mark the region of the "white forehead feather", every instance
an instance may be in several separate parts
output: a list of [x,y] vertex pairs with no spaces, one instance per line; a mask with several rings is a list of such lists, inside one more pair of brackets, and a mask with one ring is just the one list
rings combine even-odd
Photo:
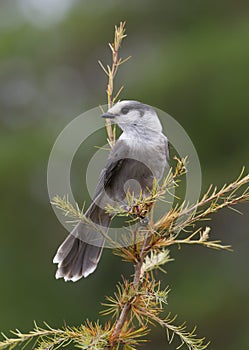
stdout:
[[135,102],[140,103],[136,101],[124,100],[118,102],[109,109],[108,111],[112,113],[118,113],[122,108],[126,106],[128,107],[130,106]]

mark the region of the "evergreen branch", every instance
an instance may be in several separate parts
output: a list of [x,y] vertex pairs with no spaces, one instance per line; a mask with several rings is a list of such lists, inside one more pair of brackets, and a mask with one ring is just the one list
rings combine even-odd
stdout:
[[189,207],[182,207],[179,213],[178,217],[183,219],[186,215],[191,214],[187,219],[183,221],[175,227],[175,230],[181,230],[197,222],[203,220],[211,214],[215,213],[220,210],[227,207],[229,208],[240,203],[244,202],[249,201],[249,187],[246,187],[242,193],[239,193],[243,186],[249,185],[249,174],[243,177],[244,169],[243,167],[242,171],[237,179],[229,184],[224,186],[219,190],[211,185],[200,201],[194,205]]
[[167,319],[160,324],[166,328],[166,330],[169,343],[172,343],[175,334],[176,335],[180,338],[181,343],[180,344],[176,349],[180,349],[181,348],[185,345],[189,350],[202,350],[207,349],[208,345],[209,346],[210,342],[206,343],[205,342],[205,338],[197,338],[196,333],[195,335],[196,330],[196,326],[192,331],[187,331],[186,328],[187,330],[185,323],[181,324],[180,326],[176,326],[172,324],[173,320]]
[[[105,67],[101,61],[98,61],[101,67],[108,78],[108,82],[106,91],[107,95],[107,99],[108,109],[113,105],[118,98],[124,86],[122,86],[113,97],[114,91],[114,79],[118,71],[119,67],[130,59],[130,56],[125,59],[119,58],[119,52],[123,39],[127,36],[125,33],[126,29],[125,28],[125,22],[120,22],[119,26],[115,26],[114,37],[113,43],[109,43],[109,47],[111,51],[112,55],[112,64]],[[115,143],[116,138],[115,133],[116,135],[116,127],[115,125],[112,127],[110,119],[106,119],[106,127],[108,139],[107,140],[110,146],[113,147]]]
[[[211,248],[220,249],[230,249],[230,246],[222,246],[219,241],[209,241],[209,234],[210,228],[205,228],[202,232],[200,228],[182,239],[178,238],[179,232],[174,233],[175,228],[174,224],[179,217],[191,212],[194,209],[200,209],[204,205],[204,211],[195,213],[182,224],[182,230],[199,220],[206,217],[207,215],[224,207],[239,203],[249,199],[249,193],[248,188],[239,196],[238,191],[241,187],[249,182],[249,175],[242,178],[242,174],[238,179],[231,184],[223,187],[220,191],[214,190],[212,194],[206,193],[200,202],[195,206],[186,209],[185,204],[174,208],[162,219],[155,225],[158,231],[153,232],[152,237],[148,237],[150,230],[149,225],[147,228],[147,239],[142,243],[138,243],[131,247],[121,249],[122,254],[127,256],[127,260],[135,263],[134,267],[135,271],[133,281],[131,285],[134,290],[134,294],[123,304],[117,301],[116,320],[111,343],[113,347],[116,343],[120,333],[127,322],[135,317],[140,324],[144,327],[147,319],[151,322],[155,321],[165,327],[168,333],[171,332],[170,341],[171,343],[175,334],[180,338],[181,342],[178,349],[185,345],[190,350],[204,350],[209,345],[204,343],[204,339],[199,339],[196,337],[195,330],[188,332],[185,325],[175,326],[171,323],[174,321],[169,319],[163,320],[159,317],[162,305],[162,300],[167,300],[158,298],[155,303],[154,299],[143,298],[149,295],[141,292],[141,281],[146,270],[152,270],[160,266],[164,262],[168,262],[167,253],[161,248],[174,244],[200,244]],[[177,175],[182,172],[175,171],[175,173],[171,170],[162,187],[155,186],[152,191],[152,197],[150,197],[150,203],[156,197],[161,197],[165,192],[168,185],[177,186]],[[139,198],[139,201],[144,204],[148,198]],[[134,203],[134,198],[129,195],[130,201]],[[198,233],[200,239],[193,239]],[[218,202],[222,199],[222,203]],[[210,205],[207,210],[208,203]]]
[[[71,204],[66,196],[61,197],[57,195],[57,197],[56,195],[50,203],[58,209],[61,210],[64,215],[72,219],[73,220],[70,220],[66,221],[70,223],[74,222],[73,223],[83,222],[96,232],[97,232],[101,235],[109,242],[111,246],[115,248],[118,244],[107,234],[104,227],[93,222],[90,218],[85,215],[83,210],[84,206],[81,211],[78,206],[77,202],[75,207]],[[96,237],[96,240],[98,240],[98,237]],[[93,240],[92,243],[94,243]]]
[[244,189],[242,188],[249,184],[249,174],[243,177],[244,168],[240,175],[236,180],[229,184],[224,186],[219,190],[211,185],[200,201],[193,205],[189,206],[184,203],[178,206],[178,204],[156,222],[154,228],[162,235],[166,236],[173,235],[175,239],[183,231],[185,231],[196,223],[208,219],[210,215],[226,207],[230,208],[235,205],[248,201],[249,201],[249,186]]
[[[116,346],[114,345],[117,344],[117,340],[124,326],[132,306],[132,298],[130,298],[121,308],[120,314],[119,315],[116,320],[112,335],[111,336],[111,342],[112,346]],[[144,258],[143,254],[144,254],[143,250],[142,250],[134,267],[134,275],[131,287],[135,292],[137,292],[139,287],[140,281],[140,279],[142,275],[142,266]],[[146,244],[146,239],[144,242],[144,247]]]
[[[177,239],[175,236],[171,236],[161,243],[161,246],[170,246],[175,244],[179,245],[186,244],[192,244],[202,245],[206,247],[218,250],[222,250],[221,249],[230,251],[232,250],[230,245],[223,245],[220,240],[212,241],[209,240],[209,237],[210,227],[207,227],[202,231],[201,227],[194,232],[185,238],[181,239]],[[192,238],[199,234],[199,239],[194,239]]]
[[196,331],[196,327],[191,331],[187,331],[187,327],[185,322],[178,326],[177,326],[172,323],[176,320],[177,316],[176,316],[172,318],[170,314],[164,319],[163,320],[160,318],[152,314],[148,316],[154,321],[162,326],[162,327],[166,329],[167,336],[169,344],[171,344],[176,336],[180,339],[180,343],[177,347],[176,349],[181,349],[184,345],[187,349],[192,350],[205,350],[210,344],[210,342],[205,343],[205,338],[197,338]]
[[82,220],[84,220],[85,217],[83,211],[84,207],[80,210],[78,205],[76,202],[76,207],[73,206],[68,199],[68,197],[66,196],[61,197],[58,195],[57,195],[52,199],[51,204],[63,212],[64,216],[72,218],[74,222],[78,222]]
[[33,341],[37,350],[51,350],[74,343],[75,347],[79,347],[83,349],[99,350],[104,348],[108,342],[108,338],[110,333],[110,328],[108,325],[103,328],[97,323],[86,322],[86,325],[82,325],[78,327],[63,327],[63,329],[56,329],[51,327],[45,323],[45,328],[40,327],[35,323],[34,329],[28,333],[23,333],[19,330],[10,332],[16,337],[10,338],[3,334],[4,340],[0,342],[0,350],[8,349],[12,349],[19,345],[26,346],[29,342]]
[[[173,208],[155,223],[153,221],[152,214],[150,222],[144,229],[140,229],[141,233],[133,232],[134,237],[139,234],[143,237],[148,234],[152,237],[147,243],[144,257],[147,264],[151,263],[148,257],[153,251],[154,259],[158,259],[157,254],[162,258],[162,249],[171,245],[192,244],[202,245],[209,248],[231,250],[231,246],[222,244],[219,240],[209,240],[210,227],[200,228],[193,231],[194,225],[197,222],[208,219],[210,214],[224,208],[249,200],[249,188],[245,186],[249,183],[249,175],[243,176],[243,171],[238,178],[230,184],[224,186],[219,190],[215,189],[211,192],[211,187],[197,204],[192,206],[188,206],[184,203],[180,205],[176,204]],[[176,186],[179,181],[179,177],[185,172],[185,161],[178,160],[175,172],[171,168],[168,175],[161,186],[155,182],[152,190],[150,196],[136,198],[128,193],[127,198],[128,206],[121,206],[118,208],[107,208],[110,214],[114,209],[115,215],[125,216],[132,215],[135,220],[140,220],[144,218],[148,212],[149,208],[152,208],[155,201],[162,198],[167,190],[171,186]],[[124,247],[115,251],[115,254],[119,255],[126,261],[136,264],[139,260],[139,253],[143,247],[138,242],[137,244]],[[152,268],[157,268],[156,263]],[[160,268],[164,264],[160,262]]]

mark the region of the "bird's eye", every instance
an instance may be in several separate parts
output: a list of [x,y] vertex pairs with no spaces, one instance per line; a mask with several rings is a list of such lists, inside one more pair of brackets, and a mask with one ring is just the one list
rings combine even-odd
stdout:
[[127,114],[129,112],[129,108],[125,107],[124,106],[121,110],[122,114]]

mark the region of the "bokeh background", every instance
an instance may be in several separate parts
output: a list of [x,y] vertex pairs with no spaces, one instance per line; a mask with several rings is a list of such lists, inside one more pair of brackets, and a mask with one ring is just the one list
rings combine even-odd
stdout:
[[[202,167],[204,192],[210,182],[220,185],[235,178],[244,164],[248,168],[249,152],[249,9],[248,2],[241,0],[178,1],[64,0],[0,0],[0,226],[0,331],[18,328],[25,331],[33,327],[33,319],[39,323],[45,321],[54,326],[61,326],[65,320],[69,325],[78,325],[86,319],[97,320],[104,296],[111,294],[121,274],[128,276],[131,268],[107,249],[95,274],[75,284],[55,280],[52,258],[59,244],[66,235],[64,228],[58,222],[49,203],[46,184],[46,170],[49,153],[57,135],[70,120],[88,109],[104,103],[106,78],[97,63],[100,58],[105,64],[110,58],[107,44],[112,38],[114,25],[126,19],[128,36],[122,48],[122,56],[132,55],[132,59],[121,67],[116,86],[126,84],[122,99],[137,99],[166,111],[178,120],[190,136],[198,151]],[[249,276],[248,272],[249,232],[249,205],[239,205],[242,216],[228,209],[214,216],[212,222],[212,237],[233,245],[234,253],[212,251],[198,247],[185,247],[180,251],[173,248],[171,254],[176,260],[168,266],[168,275],[160,275],[164,284],[170,286],[169,310],[179,315],[179,322],[187,320],[190,327],[198,324],[198,335],[204,335],[213,342],[210,349],[240,350],[249,348]],[[73,164],[75,193],[80,203],[89,199],[84,190],[84,172],[95,143],[98,144],[97,137],[83,148]],[[151,337],[153,342],[146,345],[146,349],[174,349],[176,344],[169,346],[161,329],[154,329]]]

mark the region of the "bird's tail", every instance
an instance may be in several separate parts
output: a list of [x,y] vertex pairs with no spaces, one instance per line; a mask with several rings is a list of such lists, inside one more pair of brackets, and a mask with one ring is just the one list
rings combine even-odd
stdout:
[[93,222],[79,222],[58,249],[56,254],[53,260],[58,266],[56,274],[56,278],[64,278],[65,281],[76,281],[83,277],[86,277],[95,270],[100,259],[102,252],[105,239],[97,229],[96,224],[101,223],[102,228],[106,230],[110,223],[110,216],[102,209],[95,205],[85,215]]

